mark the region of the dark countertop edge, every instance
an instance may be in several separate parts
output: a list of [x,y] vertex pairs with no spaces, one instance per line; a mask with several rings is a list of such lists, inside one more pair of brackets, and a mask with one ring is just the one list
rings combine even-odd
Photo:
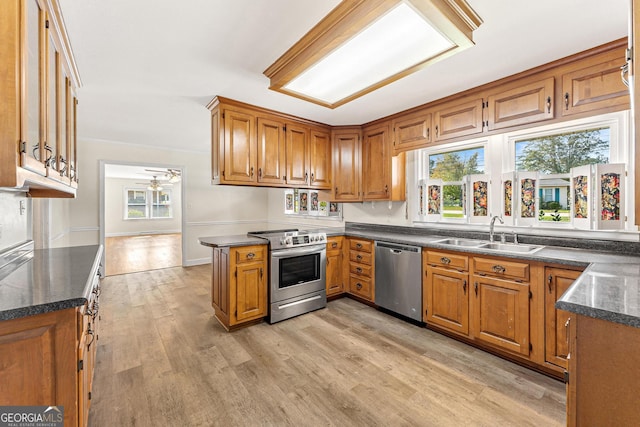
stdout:
[[[245,235],[231,235],[229,236],[214,236],[202,237],[198,238],[198,242],[202,245],[208,247],[214,248],[219,247],[231,247],[249,245],[268,245],[269,241],[268,240],[254,237],[249,237]],[[235,240],[223,240],[226,239],[230,239],[232,238]],[[215,242],[217,240],[220,242]]]
[[569,302],[558,300],[555,305],[556,308],[577,314],[597,319],[616,323],[637,328],[640,328],[640,318],[632,315],[616,312]]
[[0,313],[0,321],[10,320],[52,312],[59,311],[71,308],[79,307],[87,303],[88,299],[83,297],[81,298],[76,298],[43,304],[7,310]]

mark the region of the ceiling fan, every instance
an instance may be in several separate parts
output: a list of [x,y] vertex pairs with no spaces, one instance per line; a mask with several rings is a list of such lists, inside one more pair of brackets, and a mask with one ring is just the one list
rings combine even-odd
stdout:
[[168,168],[164,170],[149,169],[145,169],[145,171],[151,172],[164,175],[168,181],[168,182],[172,183],[176,183],[180,181],[181,177],[181,170],[179,169]]
[[147,185],[147,189],[153,191],[159,191],[163,190],[163,186],[170,186],[173,184],[169,183],[162,183],[159,179],[158,181],[157,176],[154,175],[152,179],[147,183],[148,182],[139,182],[135,184],[146,185]]

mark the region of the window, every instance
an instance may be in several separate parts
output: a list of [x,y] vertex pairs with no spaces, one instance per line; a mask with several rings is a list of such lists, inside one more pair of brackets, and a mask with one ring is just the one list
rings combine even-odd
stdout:
[[428,177],[432,180],[442,180],[442,218],[466,218],[465,212],[466,188],[464,181],[464,177],[475,174],[480,174],[484,173],[484,147],[476,147],[478,146],[454,151],[438,152],[428,155]]
[[528,227],[563,227],[567,230],[635,230],[633,210],[624,207],[634,206],[633,167],[629,159],[633,159],[633,145],[629,137],[630,113],[626,111],[526,129],[422,149],[417,152],[414,222],[455,222],[463,224],[488,224],[492,216],[498,215],[503,218],[505,226]]
[[124,219],[163,219],[172,218],[171,191],[166,190],[129,189],[125,189],[125,210]]

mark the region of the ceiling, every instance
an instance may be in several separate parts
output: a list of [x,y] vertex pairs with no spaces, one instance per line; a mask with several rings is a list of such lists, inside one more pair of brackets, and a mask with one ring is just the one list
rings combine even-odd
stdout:
[[218,95],[333,125],[360,124],[510,75],[627,35],[627,0],[467,0],[485,22],[473,33],[476,46],[333,110],[268,90],[269,80],[261,73],[337,4],[340,0],[59,0],[82,81],[82,87],[78,90],[79,104],[78,131],[80,140],[111,141],[162,148],[206,152],[210,149],[209,100]]
[[105,164],[105,178],[128,179],[135,179],[141,181],[148,181],[155,177],[160,181],[167,181],[168,179],[164,173],[154,171],[162,171],[167,168],[164,168],[151,165],[146,166],[140,165],[109,164]]

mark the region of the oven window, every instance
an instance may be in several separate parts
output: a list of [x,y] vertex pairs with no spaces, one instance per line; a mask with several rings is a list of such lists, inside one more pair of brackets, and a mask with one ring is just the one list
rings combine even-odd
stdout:
[[320,253],[280,259],[279,270],[279,288],[284,288],[307,282],[318,280],[320,279]]

